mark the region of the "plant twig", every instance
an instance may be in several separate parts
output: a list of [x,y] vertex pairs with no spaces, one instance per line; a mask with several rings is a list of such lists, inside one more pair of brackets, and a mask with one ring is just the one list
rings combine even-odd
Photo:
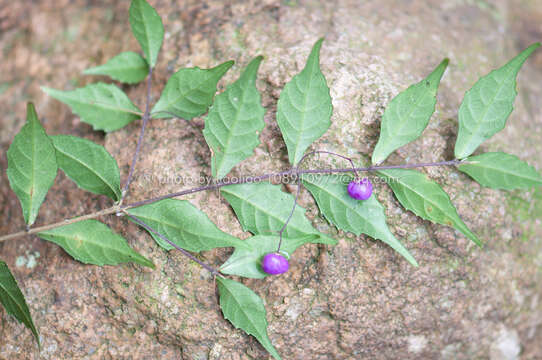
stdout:
[[163,235],[148,225],[143,221],[139,218],[126,212],[127,211],[121,210],[125,215],[130,218],[139,225],[146,229],[148,231],[156,235],[163,240],[186,256],[193,261],[197,263],[210,272],[213,276],[220,275],[219,271],[211,266],[198,259],[188,251],[180,247]]
[[180,191],[127,204],[121,204],[96,212],[69,219],[59,222],[39,227],[33,228],[27,231],[22,231],[6,235],[0,237],[0,242],[51,229],[76,222],[94,218],[101,216],[114,214],[124,210],[156,202],[165,199],[178,197],[203,191],[216,189],[230,185],[265,181],[274,178],[280,178],[290,175],[315,174],[325,174],[374,171],[379,170],[403,168],[415,168],[437,166],[452,166],[460,164],[467,163],[467,161],[457,160],[452,160],[440,162],[411,164],[380,166],[374,166],[362,168],[315,169],[296,170],[295,168],[285,171],[274,173],[269,173],[258,176],[250,176],[239,178],[226,178],[218,181],[211,184]]
[[59,227],[82,221],[96,218],[102,216],[114,214],[120,211],[121,209],[117,204],[115,206],[96,212],[68,219],[55,223],[43,226],[32,228],[26,231],[22,231],[14,233],[0,237],[0,242],[24,236],[25,235],[29,235],[49,230]]
[[150,118],[150,109],[151,93],[152,75],[153,71],[152,67],[149,67],[149,72],[147,80],[147,90],[146,99],[145,110],[142,121],[142,125],[138,139],[135,152],[134,152],[132,160],[130,167],[129,174],[122,191],[121,203],[128,191],[129,187],[133,179],[133,175],[135,168],[136,163],[140,152],[145,132],[146,126]]
[[148,204],[165,199],[177,197],[208,190],[219,188],[230,185],[239,184],[259,182],[265,181],[274,178],[280,178],[291,175],[308,174],[327,174],[355,172],[364,172],[391,169],[408,168],[414,168],[438,166],[452,166],[467,163],[465,160],[451,160],[447,161],[428,163],[408,164],[398,165],[374,166],[359,168],[345,168],[313,169],[300,170],[296,172],[295,168],[277,173],[269,173],[258,176],[250,176],[232,179],[228,178],[223,179],[211,184],[167,194],[160,196],[136,202],[126,205],[122,205],[122,208],[130,208]]

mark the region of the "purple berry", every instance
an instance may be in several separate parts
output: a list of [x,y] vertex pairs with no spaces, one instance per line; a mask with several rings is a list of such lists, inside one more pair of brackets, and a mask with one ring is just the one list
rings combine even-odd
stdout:
[[361,179],[356,179],[350,182],[347,189],[350,196],[351,197],[358,200],[365,200],[369,199],[372,193],[373,188],[372,184],[368,178],[363,178]]
[[276,275],[284,273],[288,271],[289,267],[289,262],[284,256],[280,254],[275,252],[276,253],[269,253],[264,256],[261,263],[262,268],[265,273],[272,275]]

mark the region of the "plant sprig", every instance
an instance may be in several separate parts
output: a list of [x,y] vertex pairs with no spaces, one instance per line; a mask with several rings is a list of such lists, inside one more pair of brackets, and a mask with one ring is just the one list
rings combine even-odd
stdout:
[[[243,284],[225,277],[231,275],[260,279],[269,275],[261,265],[262,257],[272,252],[293,253],[298,247],[308,243],[335,245],[336,240],[315,229],[298,203],[301,186],[306,186],[324,218],[341,230],[382,240],[414,266],[419,266],[415,258],[389,229],[383,207],[374,196],[362,201],[350,198],[339,173],[359,178],[360,173],[371,172],[387,181],[402,206],[427,221],[454,227],[479,246],[483,243],[463,222],[449,197],[439,184],[415,169],[434,166],[454,166],[484,186],[508,190],[542,185],[542,178],[534,168],[512,155],[504,153],[485,153],[471,156],[481,143],[502,129],[512,110],[517,72],[540,43],[533,44],[504,66],[481,78],[466,94],[459,110],[459,133],[455,148],[456,159],[437,162],[396,165],[380,165],[391,153],[421,136],[434,112],[439,84],[448,64],[446,58],[424,79],[397,95],[383,113],[380,137],[373,153],[371,166],[358,167],[350,157],[324,150],[307,151],[331,126],[332,102],[326,79],[320,68],[320,55],[323,39],[316,41],[303,70],[286,84],[278,99],[276,119],[287,148],[290,168],[284,171],[238,178],[226,177],[232,168],[249,157],[260,143],[258,136],[264,126],[263,117],[265,113],[256,85],[261,56],[253,58],[236,81],[215,97],[218,83],[234,62],[229,60],[210,69],[181,68],[169,79],[156,104],[152,104],[152,77],[163,41],[164,29],[160,15],[144,0],[133,0],[129,12],[132,31],[140,45],[144,56],[133,52],[120,53],[102,65],[86,70],[85,74],[102,74],[124,83],[134,84],[147,79],[144,111],[140,110],[118,86],[98,82],[70,92],[43,87],[43,91],[67,105],[96,130],[115,131],[140,118],[141,126],[127,177],[121,189],[120,172],[115,159],[101,146],[88,140],[66,135],[47,135],[32,104],[28,103],[27,122],[15,137],[8,151],[8,179],[21,204],[27,230],[0,236],[0,242],[34,234],[61,247],[77,261],[100,266],[128,262],[154,267],[153,263],[128,246],[124,238],[96,219],[110,215],[123,216],[149,232],[159,246],[167,251],[175,249],[211,273],[217,282],[223,314],[233,325],[254,336],[275,359],[281,358],[267,335],[266,311],[261,298]],[[133,180],[149,120],[174,117],[189,120],[206,113],[204,135],[211,152],[212,183],[131,203],[126,201]],[[59,168],[82,189],[109,197],[114,203],[108,208],[48,225],[33,227],[41,205],[56,176]],[[203,212],[186,200],[172,199],[190,194],[217,189],[232,207],[243,229],[253,235],[243,241],[219,229]],[[39,344],[39,336],[22,293],[6,264],[0,260],[0,301],[9,313],[31,330]],[[347,160],[351,167],[302,169],[305,158],[317,153],[329,154]],[[232,247],[235,251],[218,270],[192,254],[218,247]],[[286,178],[295,179],[297,186],[295,197],[268,181],[279,182]]]
[[217,181],[210,184],[179,191],[126,204],[117,204],[108,208],[94,212],[81,215],[50,224],[32,228],[6,235],[0,236],[0,242],[18,238],[63,226],[68,224],[109,215],[115,215],[120,213],[125,210],[150,204],[163,200],[180,197],[187,195],[205,191],[216,190],[228,186],[259,183],[266,183],[270,181],[279,182],[286,177],[293,177],[297,175],[310,174],[330,174],[358,173],[369,172],[392,169],[407,169],[444,166],[454,166],[472,164],[468,161],[464,160],[452,160],[448,161],[396,165],[387,165],[351,168],[338,168],[306,169],[296,170],[293,168],[289,170],[255,176],[245,176],[237,178],[226,178]]

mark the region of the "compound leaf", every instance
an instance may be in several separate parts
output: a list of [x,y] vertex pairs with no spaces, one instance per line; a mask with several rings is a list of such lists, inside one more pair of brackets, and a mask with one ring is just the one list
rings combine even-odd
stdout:
[[134,52],[123,52],[107,61],[105,64],[95,67],[87,69],[82,74],[91,75],[105,75],[110,77],[113,79],[124,83],[133,84],[137,83],[145,79],[148,74],[149,66],[144,58],[140,55]]
[[220,304],[224,317],[232,323],[236,328],[240,328],[248,334],[254,336],[260,343],[275,359],[280,360],[281,358],[268,337],[267,330],[267,326],[266,311],[262,299],[249,288],[238,282],[220,276],[216,278],[220,296]]
[[[220,271],[225,274],[236,275],[251,278],[256,278],[260,279],[269,275],[261,269],[261,260],[267,253],[276,252],[279,242],[279,235],[256,235],[249,238],[244,242],[251,247],[248,249],[237,248],[227,261],[221,266]],[[281,245],[281,252],[284,251],[289,255],[293,254],[296,249],[301,246],[308,243],[317,243],[334,245],[337,241],[332,241],[328,238],[321,238],[316,233],[298,238],[283,238]]]
[[236,164],[250,156],[256,146],[260,143],[258,135],[265,125],[263,118],[265,111],[261,104],[261,99],[255,83],[258,69],[263,57],[259,56],[250,62],[238,80],[227,87],[225,91],[217,96],[206,119],[203,134],[213,154],[212,165],[213,176],[219,179],[224,177]]
[[424,219],[440,224],[454,227],[479,246],[483,246],[481,242],[478,238],[464,223],[459,216],[447,193],[442,189],[440,185],[426,176],[426,175],[415,170],[407,169],[392,169],[378,171],[379,175],[386,179],[393,191],[395,195],[404,208],[411,211],[418,216]]
[[480,144],[504,128],[507,119],[513,109],[513,105],[516,95],[516,76],[524,62],[533,51],[539,47],[541,43],[535,43],[527,48],[504,66],[491,72],[478,80],[470,90],[466,92],[458,113],[459,123],[459,129],[454,151],[456,158],[461,159],[465,158],[472,154]]
[[[249,231],[255,234],[269,234],[276,233],[282,228],[288,217],[294,204],[294,197],[290,194],[282,192],[279,185],[275,185],[265,182],[259,183],[230,185],[221,188],[221,193],[234,210],[242,226],[244,231]],[[305,216],[305,209],[298,205],[283,234],[284,237],[293,238],[298,238],[310,234],[315,234],[321,237],[327,237],[316,230]]]
[[20,201],[25,222],[29,226],[34,223],[40,208],[50,187],[53,185],[57,172],[57,164],[53,145],[46,133],[39,120],[33,104],[28,102],[27,109],[27,121],[20,131],[15,137],[7,152],[8,165],[7,174],[10,185]]
[[398,94],[388,105],[382,117],[380,136],[372,155],[372,164],[378,164],[385,160],[392,152],[418,138],[426,127],[435,109],[437,91],[443,74],[448,64],[449,60],[445,58],[428,77],[416,84],[412,85],[404,91]]
[[234,62],[228,61],[213,68],[207,69],[201,69],[198,67],[181,69],[171,76],[162,92],[160,99],[155,105],[152,110],[152,116],[155,118],[170,118],[175,116],[189,120],[206,112],[212,102],[217,89],[217,84],[224,74],[230,69]]
[[82,121],[92,125],[95,130],[102,130],[109,132],[117,130],[121,128],[140,117],[141,112],[132,102],[123,91],[114,85],[102,83],[96,83],[71,91],[62,91],[46,87],[42,87],[43,91],[54,98],[70,106],[73,112],[80,116]]
[[[185,200],[167,199],[127,210],[128,213],[137,217],[150,227],[183,249],[195,252],[210,250],[219,247],[248,247],[245,242],[218,229],[214,223],[201,211],[189,202]],[[154,233],[150,232],[157,243],[166,250],[170,250],[174,248]]]
[[28,307],[23,294],[20,289],[15,279],[4,261],[0,260],[0,301],[6,310],[8,314],[14,316],[18,321],[23,323],[33,334],[40,347],[39,334],[34,324]]
[[116,161],[107,151],[104,147],[86,139],[76,137],[67,135],[56,135],[50,137],[56,150],[56,156],[58,164],[61,170],[81,188],[97,194],[102,194],[111,198],[116,201],[120,200],[121,194],[119,169]]
[[341,177],[336,175],[329,175],[327,176],[303,176],[302,179],[305,186],[311,193],[315,199],[320,210],[326,219],[339,228],[353,233],[357,235],[364,234],[383,241],[404,257],[408,261],[414,266],[418,266],[417,262],[404,246],[396,239],[387,226],[384,208],[378,201],[374,194],[367,200],[362,201],[356,200],[350,197],[347,192],[347,186],[341,181]]
[[161,18],[153,7],[144,0],[133,0],[129,10],[129,18],[133,34],[138,41],[148,62],[153,69],[155,66],[160,49],[162,45],[164,33],[164,29]]
[[138,253],[131,248],[123,237],[115,233],[106,225],[94,219],[90,219],[66,225],[53,229],[39,232],[38,236],[45,240],[55,243],[64,249],[70,256],[79,261],[86,264],[92,264],[101,266],[106,265],[116,265],[120,263],[132,262],[149,267],[154,268],[154,264],[149,260]]
[[291,79],[285,86],[280,95],[277,106],[277,122],[287,146],[290,164],[297,164],[308,147],[325,133],[331,124],[332,105],[330,93],[324,76],[319,68],[319,54],[323,39],[319,39],[315,44],[308,58],[305,68]]
[[513,155],[500,152],[491,152],[467,158],[467,162],[458,166],[459,170],[467,174],[483,186],[498,189],[510,190],[542,185],[542,176],[530,165]]

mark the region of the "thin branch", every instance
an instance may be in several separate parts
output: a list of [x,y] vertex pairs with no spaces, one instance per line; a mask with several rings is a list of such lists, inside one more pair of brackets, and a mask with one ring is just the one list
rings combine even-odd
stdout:
[[148,231],[156,235],[163,240],[186,256],[193,261],[197,263],[210,272],[213,276],[220,275],[219,271],[211,266],[198,259],[188,251],[180,247],[163,235],[148,225],[138,217],[134,216],[123,210],[122,212],[128,217],[130,218],[139,225],[144,228]]
[[133,175],[138,157],[141,149],[142,144],[147,123],[150,118],[150,109],[151,93],[152,75],[153,71],[152,67],[149,67],[149,72],[147,80],[147,91],[146,98],[145,111],[143,117],[142,125],[136,147],[136,151],[134,152],[132,160],[130,167],[129,174],[122,191],[122,195],[121,202],[127,193],[130,185],[133,179]]
[[435,166],[452,166],[469,162],[462,160],[452,160],[439,162],[397,165],[383,166],[376,166],[361,168],[318,169],[295,170],[295,168],[285,171],[265,174],[258,176],[251,176],[240,178],[226,178],[211,184],[147,199],[127,204],[114,206],[97,212],[69,219],[48,225],[14,233],[0,237],[0,242],[51,229],[76,222],[94,218],[101,216],[114,214],[124,210],[156,202],[165,199],[178,197],[203,191],[217,189],[228,185],[249,183],[265,181],[274,178],[280,179],[286,176],[292,175],[313,174],[325,174],[357,172],[363,172],[390,169],[405,168],[415,168]]
[[357,179],[359,176],[356,170],[355,165],[352,159],[352,158],[336,153],[328,151],[322,150],[318,150],[307,153],[302,158],[298,163],[297,167],[298,169],[304,159],[315,154],[324,153],[322,154],[327,154],[342,158],[343,159],[348,161],[351,165],[351,166],[352,171]]
[[47,225],[33,228],[26,231],[22,231],[4,236],[0,237],[0,242],[20,237],[25,235],[29,235],[53,229],[59,227],[82,221],[116,213],[121,210],[118,205],[100,211],[64,220],[63,221]]
[[231,179],[227,178],[220,180],[215,183],[164,195],[136,202],[122,206],[122,208],[131,208],[148,204],[169,198],[173,198],[203,191],[215,189],[230,185],[249,183],[260,182],[275,178],[279,179],[286,176],[304,174],[327,174],[356,172],[365,172],[389,169],[408,168],[414,168],[438,166],[451,166],[468,163],[467,161],[461,160],[446,161],[430,163],[406,164],[402,165],[374,166],[361,168],[315,169],[300,170],[296,172],[295,168],[289,170],[276,173],[269,173],[258,176],[250,176]]

